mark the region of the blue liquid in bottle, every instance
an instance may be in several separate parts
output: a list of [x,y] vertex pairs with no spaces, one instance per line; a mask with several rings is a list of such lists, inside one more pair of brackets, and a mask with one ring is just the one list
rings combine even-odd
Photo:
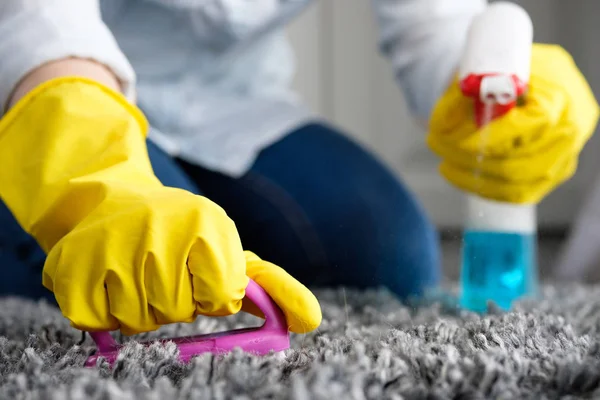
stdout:
[[537,292],[537,238],[535,233],[514,233],[472,230],[467,230],[464,235],[461,278],[462,286],[462,292],[460,303],[462,307],[477,312],[485,312],[488,308],[488,301],[492,301],[502,309],[509,310],[514,301],[525,296],[534,296]]

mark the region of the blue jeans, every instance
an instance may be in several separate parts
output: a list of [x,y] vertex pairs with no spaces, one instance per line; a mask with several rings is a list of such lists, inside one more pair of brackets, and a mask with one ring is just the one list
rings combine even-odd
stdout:
[[[402,298],[422,294],[424,289],[439,282],[441,265],[439,244],[436,230],[412,194],[385,166],[366,150],[333,128],[322,124],[309,124],[298,129],[261,152],[250,171],[240,178],[235,179],[170,157],[149,141],[148,152],[156,175],[165,185],[182,188],[207,197],[223,207],[236,224],[245,248],[282,267],[306,285],[312,287],[332,287],[342,285],[361,289],[384,286]],[[40,284],[45,255],[34,240],[20,228],[6,207],[0,204],[0,295],[16,295],[33,298],[44,297],[53,301],[52,294]]]

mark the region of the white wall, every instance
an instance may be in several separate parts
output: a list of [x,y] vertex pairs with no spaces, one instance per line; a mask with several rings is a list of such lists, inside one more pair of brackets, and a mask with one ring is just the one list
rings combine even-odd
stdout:
[[[326,1],[320,0],[289,27],[289,34],[297,52],[298,68],[296,88],[314,110],[338,125],[380,155],[419,196],[434,219],[441,226],[457,226],[461,223],[462,196],[442,180],[437,173],[437,160],[424,145],[424,130],[411,120],[400,92],[395,82],[388,62],[379,55],[377,47],[377,31],[369,0]],[[522,0],[516,2],[523,5],[530,13],[534,22],[536,41],[558,42],[572,51],[586,73],[592,73],[598,59],[598,51],[590,58],[591,47],[597,35],[592,35],[577,17],[577,12],[588,15],[587,24],[597,29],[593,15],[599,15],[600,2],[566,2],[559,0]],[[573,220],[587,187],[599,164],[597,158],[589,155],[599,146],[594,142],[583,157],[581,170],[574,179],[551,195],[540,207],[540,225],[567,225]],[[576,25],[573,20],[578,20],[578,37],[565,36],[565,30],[560,29],[562,24]],[[579,3],[580,10],[576,11],[566,3]],[[600,75],[594,80],[600,88]],[[582,35],[588,45],[583,44]]]

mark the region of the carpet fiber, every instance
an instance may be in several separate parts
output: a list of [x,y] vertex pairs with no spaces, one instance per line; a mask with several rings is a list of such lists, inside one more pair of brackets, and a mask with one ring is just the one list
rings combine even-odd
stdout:
[[[0,399],[281,399],[511,399],[600,398],[600,287],[569,286],[559,289],[546,287],[542,301],[519,304],[513,313],[494,312],[484,317],[457,311],[452,307],[439,303],[414,308],[401,306],[384,292],[359,293],[347,290],[317,292],[323,306],[324,320],[317,332],[304,336],[293,336],[293,349],[280,354],[259,358],[236,352],[222,358],[204,354],[186,366],[176,362],[176,348],[166,345],[143,349],[134,341],[128,341],[124,356],[112,370],[104,366],[94,369],[81,368],[86,356],[94,349],[90,337],[81,343],[82,333],[71,328],[56,310],[47,305],[10,299],[0,301]],[[167,326],[151,335],[140,336],[135,339],[211,332],[239,326],[255,325],[260,321],[246,314],[220,319],[201,318],[195,324]]]

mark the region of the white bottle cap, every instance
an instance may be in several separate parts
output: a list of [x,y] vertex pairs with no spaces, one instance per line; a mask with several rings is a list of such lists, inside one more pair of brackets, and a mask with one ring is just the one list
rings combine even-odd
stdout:
[[515,204],[493,201],[469,194],[467,195],[466,228],[474,230],[512,233],[531,234],[535,233],[537,224],[536,215],[536,206],[527,204]]
[[464,53],[459,69],[459,76],[461,80],[469,75],[498,74],[515,75],[525,83],[529,82],[531,50],[533,38],[533,25],[528,13],[521,7],[511,2],[496,2],[489,5],[482,13],[475,17],[469,31]]

